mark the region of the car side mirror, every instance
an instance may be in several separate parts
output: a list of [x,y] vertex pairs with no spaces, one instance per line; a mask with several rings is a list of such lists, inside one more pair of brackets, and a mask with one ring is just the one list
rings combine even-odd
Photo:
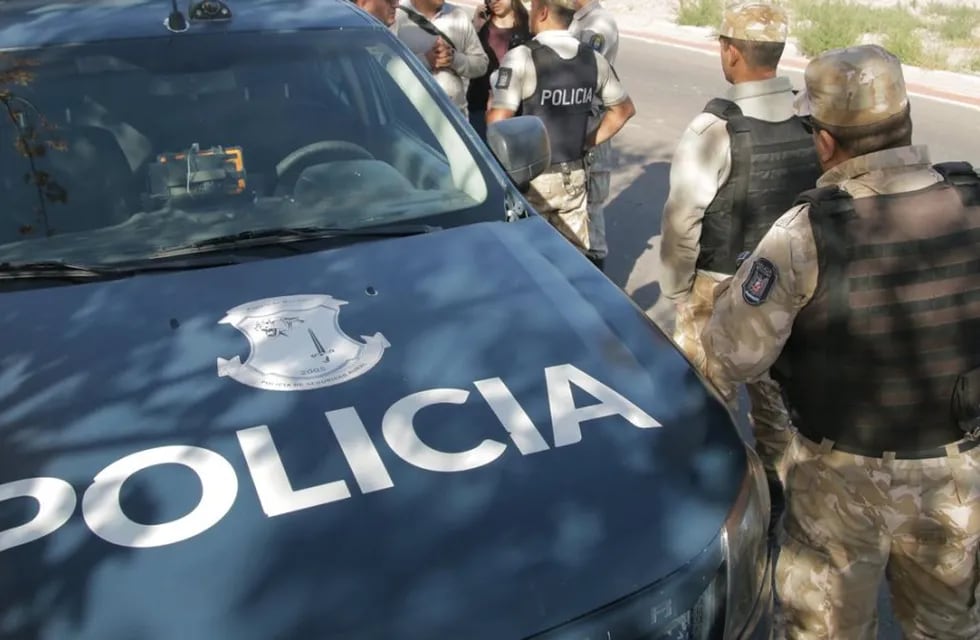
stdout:
[[487,128],[487,145],[520,191],[527,190],[532,179],[544,172],[551,164],[550,138],[542,120],[536,116],[518,116],[491,123]]

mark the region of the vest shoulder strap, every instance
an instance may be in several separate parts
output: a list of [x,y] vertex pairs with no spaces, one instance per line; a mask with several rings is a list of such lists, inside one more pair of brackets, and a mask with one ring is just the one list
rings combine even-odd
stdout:
[[742,111],[736,103],[730,100],[722,98],[712,98],[705,106],[703,111],[711,114],[727,122],[743,115]]
[[980,176],[970,163],[964,161],[962,162],[947,162],[935,164],[932,168],[943,176],[945,181],[955,186],[969,186],[980,184]]
[[532,53],[543,48],[545,46],[540,42],[533,38],[523,43],[523,45],[529,48]]
[[741,252],[745,234],[745,220],[744,210],[748,197],[748,191],[750,179],[752,146],[751,129],[740,107],[733,101],[722,98],[713,98],[705,106],[703,111],[711,114],[725,121],[730,138],[731,168],[728,181],[731,185],[732,200],[730,204],[729,253],[734,257]]
[[853,201],[851,196],[845,191],[836,186],[819,187],[805,191],[798,195],[793,206],[804,204],[809,205],[811,220],[829,215],[838,215],[853,212]]
[[956,189],[965,207],[970,208],[980,207],[980,176],[975,168],[968,162],[946,162],[933,165],[933,169],[942,175],[945,182]]
[[806,190],[798,196],[794,205],[809,204],[809,220],[818,255],[818,289],[826,287],[827,293],[828,314],[826,330],[828,338],[841,345],[847,344],[847,325],[850,313],[849,300],[849,287],[845,277],[850,251],[846,228],[847,221],[855,213],[852,195],[834,185]]

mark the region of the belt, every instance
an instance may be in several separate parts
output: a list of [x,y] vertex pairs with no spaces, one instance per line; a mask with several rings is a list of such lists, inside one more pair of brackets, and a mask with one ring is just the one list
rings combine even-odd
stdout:
[[542,172],[543,174],[558,173],[568,173],[585,167],[584,158],[583,159],[554,163],[549,166],[546,170]]
[[800,435],[811,441],[818,448],[824,451],[834,450],[865,457],[884,459],[917,459],[940,458],[968,451],[980,445],[980,439],[969,437],[955,441],[945,445],[915,450],[887,450],[871,449],[831,440],[827,438],[811,436],[798,429]]

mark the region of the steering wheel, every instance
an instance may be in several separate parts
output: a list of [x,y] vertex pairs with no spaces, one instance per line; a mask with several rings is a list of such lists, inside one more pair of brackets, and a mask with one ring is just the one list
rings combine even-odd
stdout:
[[312,143],[299,148],[291,152],[276,165],[276,182],[274,193],[281,196],[291,194],[302,171],[307,167],[340,157],[346,160],[356,159],[375,160],[374,156],[361,146],[350,142],[338,140],[325,140]]

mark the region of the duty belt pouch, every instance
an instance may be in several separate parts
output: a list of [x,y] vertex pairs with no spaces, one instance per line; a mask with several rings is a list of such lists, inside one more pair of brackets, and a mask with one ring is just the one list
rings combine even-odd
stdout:
[[572,179],[572,174],[576,169],[583,168],[584,164],[584,160],[581,162],[563,162],[559,165],[562,178],[563,187],[566,193],[570,197],[578,197],[584,188],[584,185],[574,185]]
[[960,375],[955,382],[951,402],[951,411],[953,419],[968,438],[975,439],[980,438],[980,367]]

